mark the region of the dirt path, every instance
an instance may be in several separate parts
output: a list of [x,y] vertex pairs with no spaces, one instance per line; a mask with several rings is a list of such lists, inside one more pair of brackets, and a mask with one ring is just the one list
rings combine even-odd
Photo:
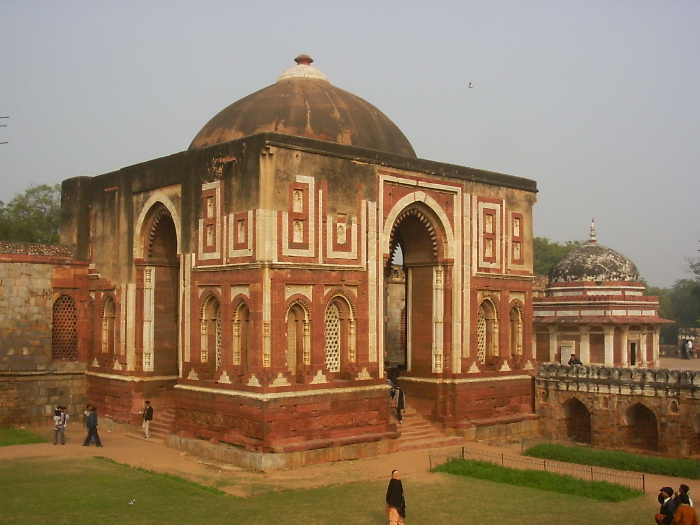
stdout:
[[[373,458],[316,465],[290,470],[273,471],[262,473],[245,471],[234,466],[194,456],[166,447],[161,440],[145,440],[137,434],[114,432],[101,433],[103,448],[81,446],[85,433],[80,424],[70,424],[66,432],[67,442],[65,446],[46,443],[0,447],[0,459],[31,457],[98,456],[110,458],[116,462],[157,472],[172,474],[195,482],[217,487],[232,495],[247,497],[280,490],[304,489],[360,481],[387,480],[392,469],[399,469],[404,480],[426,483],[436,479],[429,471],[429,457],[446,449],[399,452]],[[686,483],[693,488],[693,481],[646,474],[646,493],[655,498],[661,486],[677,488],[680,483]],[[496,446],[483,443],[465,442],[466,446],[500,454],[519,455],[520,445]],[[52,431],[38,431],[48,436]]]
[[[117,462],[158,472],[171,474],[204,484],[216,486],[234,495],[247,496],[282,489],[299,489],[352,482],[388,479],[393,468],[401,470],[403,479],[429,478],[429,455],[437,451],[416,451],[388,454],[380,457],[310,466],[292,470],[273,471],[264,473],[248,472],[234,466],[194,456],[166,447],[161,440],[153,439],[146,440],[136,434],[115,432],[100,433],[103,448],[81,446],[85,433],[81,424],[68,424],[66,432],[66,445],[47,443],[0,447],[0,459],[31,457],[99,456],[110,458]],[[50,430],[34,430],[43,435],[53,434]]]

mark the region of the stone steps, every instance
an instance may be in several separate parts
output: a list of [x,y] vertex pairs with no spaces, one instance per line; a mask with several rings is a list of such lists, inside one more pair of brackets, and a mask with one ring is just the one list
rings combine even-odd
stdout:
[[428,421],[414,409],[407,407],[403,414],[403,422],[397,425],[397,429],[401,434],[398,440],[398,451],[422,450],[427,449],[460,446],[465,442],[462,437],[447,436],[438,431],[433,424]]
[[175,417],[175,410],[171,408],[164,410],[160,410],[154,413],[154,419],[150,422],[149,429],[152,437],[164,440],[166,436],[172,432],[172,427]]

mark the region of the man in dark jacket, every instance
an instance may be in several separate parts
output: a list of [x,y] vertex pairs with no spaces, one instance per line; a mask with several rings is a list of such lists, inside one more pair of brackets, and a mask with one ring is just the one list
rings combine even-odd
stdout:
[[96,411],[96,407],[92,405],[91,410],[86,421],[87,431],[87,436],[82,446],[89,446],[90,441],[93,436],[97,447],[102,447],[101,441],[97,431],[98,421]]
[[144,434],[146,438],[151,438],[150,432],[149,425],[150,427],[150,422],[153,418],[153,409],[148,399],[145,403],[145,407],[143,413],[143,426]]
[[661,505],[660,511],[655,515],[655,520],[658,525],[670,525],[673,520],[674,514],[677,507],[673,497],[675,493],[671,487],[663,487],[660,491],[658,498],[658,500]]
[[405,518],[405,503],[402,483],[400,480],[398,470],[393,470],[391,478],[388,487],[386,496],[387,514],[390,525],[403,525],[403,518]]

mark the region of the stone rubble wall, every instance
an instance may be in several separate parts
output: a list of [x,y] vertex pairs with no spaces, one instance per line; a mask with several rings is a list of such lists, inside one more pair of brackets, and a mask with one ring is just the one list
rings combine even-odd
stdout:
[[72,362],[54,362],[52,358],[52,344],[53,282],[56,268],[71,265],[64,258],[70,256],[70,250],[60,246],[0,242],[0,426],[33,426],[52,425],[53,411],[57,405],[65,405],[75,421],[79,421],[78,415],[84,410],[86,396],[85,388],[84,363]]

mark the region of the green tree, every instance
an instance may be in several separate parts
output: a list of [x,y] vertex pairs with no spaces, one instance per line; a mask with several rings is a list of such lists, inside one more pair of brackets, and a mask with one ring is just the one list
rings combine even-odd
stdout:
[[29,186],[24,192],[16,195],[7,205],[0,200],[0,240],[9,241],[54,244],[59,243],[60,223],[60,203],[61,189],[59,184],[52,186],[44,184]]
[[661,303],[660,315],[665,318],[676,322],[672,325],[665,325],[662,329],[661,335],[667,344],[673,344],[677,340],[679,328],[690,328],[700,326],[700,277],[693,279],[683,279],[676,281],[668,293],[666,300]]
[[535,275],[548,275],[552,267],[567,254],[579,246],[583,245],[583,241],[568,241],[563,244],[553,242],[546,238],[542,237],[535,237],[533,241],[534,271]]

